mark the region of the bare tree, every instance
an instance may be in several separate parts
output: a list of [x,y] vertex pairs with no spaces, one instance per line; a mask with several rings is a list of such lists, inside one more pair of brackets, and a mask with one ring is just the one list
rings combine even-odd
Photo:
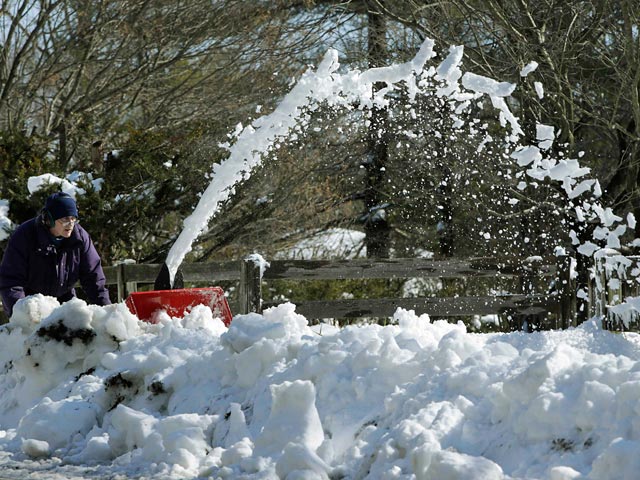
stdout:
[[121,126],[127,123],[142,130],[170,124],[175,129],[196,119],[203,121],[222,111],[234,111],[234,101],[251,90],[244,83],[256,75],[254,66],[259,60],[269,36],[275,36],[264,19],[269,13],[268,6],[231,1],[194,1],[102,0],[91,2],[68,0],[9,0],[3,3],[1,22],[3,46],[0,57],[0,124],[4,130],[15,131],[34,127],[43,135],[58,134],[60,163],[63,168],[78,147],[92,143],[85,138],[100,134],[107,141],[117,136]]

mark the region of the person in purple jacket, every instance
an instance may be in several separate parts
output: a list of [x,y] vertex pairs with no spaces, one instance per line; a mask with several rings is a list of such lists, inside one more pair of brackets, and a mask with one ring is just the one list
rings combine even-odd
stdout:
[[107,305],[111,303],[100,258],[88,233],[79,225],[77,205],[71,196],[62,192],[57,192],[48,197],[40,214],[18,226],[10,238],[0,266],[0,292],[5,313],[10,317],[16,302],[26,296],[38,293],[56,298],[62,303],[76,296],[74,285],[79,281],[89,302],[98,305]]

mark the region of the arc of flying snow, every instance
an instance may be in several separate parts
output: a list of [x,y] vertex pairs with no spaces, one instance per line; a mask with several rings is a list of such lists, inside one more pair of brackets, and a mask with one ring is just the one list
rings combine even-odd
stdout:
[[296,126],[305,106],[326,100],[333,96],[343,95],[345,99],[357,95],[362,95],[362,85],[369,86],[375,82],[386,82],[390,84],[409,79],[414,73],[419,75],[427,61],[434,56],[432,40],[427,38],[412,61],[394,66],[370,69],[358,75],[357,81],[354,77],[344,77],[335,73],[339,67],[337,52],[332,49],[328,50],[315,72],[310,70],[305,73],[272,113],[259,118],[241,131],[236,142],[230,149],[229,157],[212,168],[212,181],[202,195],[192,214],[183,221],[183,229],[169,251],[166,261],[172,285],[177,271],[187,254],[191,251],[193,243],[207,226],[211,218],[216,214],[222,203],[235,193],[235,184],[250,177],[250,172],[261,162],[263,154],[269,151],[275,141],[288,135],[290,130]]
[[234,185],[248,177],[251,170],[259,164],[263,153],[267,151],[277,138],[284,135],[295,125],[302,108],[309,103],[312,93],[321,82],[330,76],[338,67],[337,52],[329,50],[323,59],[316,72],[306,72],[295,86],[283,100],[275,111],[256,120],[252,126],[245,127],[239,135],[237,141],[230,149],[229,157],[212,168],[212,181],[202,195],[192,214],[183,221],[183,229],[170,250],[166,261],[172,285],[178,268],[191,248],[193,243],[206,227],[210,219],[217,211],[222,203],[235,193]]

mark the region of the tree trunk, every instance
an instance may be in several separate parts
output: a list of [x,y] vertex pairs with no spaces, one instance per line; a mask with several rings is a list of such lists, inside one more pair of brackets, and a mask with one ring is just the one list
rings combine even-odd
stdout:
[[66,167],[67,159],[67,133],[66,124],[63,120],[59,125],[56,130],[58,134],[59,139],[58,152],[58,161],[62,170]]
[[[364,165],[366,170],[366,184],[364,194],[365,210],[363,216],[364,220],[365,242],[368,258],[388,258],[390,247],[390,227],[388,222],[384,194],[385,181],[386,177],[385,170],[388,158],[388,138],[387,127],[388,113],[386,108],[374,106],[372,108],[367,140],[368,152],[366,161]],[[370,68],[379,66],[386,60],[386,25],[384,17],[374,10],[368,9],[368,55]],[[383,87],[376,83],[373,87],[374,94]]]
[[[445,162],[438,162],[437,165],[441,171],[440,183],[436,190],[437,206],[439,220],[437,226],[440,255],[444,257],[452,257],[454,252],[455,242],[455,233],[453,223],[453,201],[451,184],[452,180],[452,174],[451,170]],[[442,158],[445,158],[443,154]]]

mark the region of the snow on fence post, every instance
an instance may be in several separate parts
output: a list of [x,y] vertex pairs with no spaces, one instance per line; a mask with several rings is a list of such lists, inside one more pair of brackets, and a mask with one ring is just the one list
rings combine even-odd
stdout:
[[241,314],[253,312],[258,313],[262,313],[262,300],[261,283],[264,266],[260,261],[256,261],[258,256],[252,255],[243,259],[240,264],[239,304],[239,309]]
[[595,315],[602,320],[603,327],[608,329],[612,326],[609,323],[607,316],[607,307],[609,304],[609,272],[608,272],[606,255],[602,254],[594,255],[595,265],[594,279],[595,281],[595,290],[594,294],[595,302]]

